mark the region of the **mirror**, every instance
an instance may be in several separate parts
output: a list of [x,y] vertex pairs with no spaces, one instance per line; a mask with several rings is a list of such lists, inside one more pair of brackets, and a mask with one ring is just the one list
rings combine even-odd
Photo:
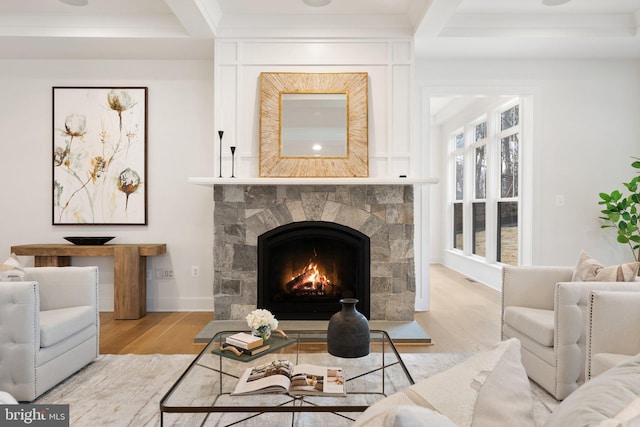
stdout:
[[337,94],[295,93],[281,93],[281,157],[347,157],[347,93]]
[[261,73],[260,81],[260,177],[368,177],[368,73]]

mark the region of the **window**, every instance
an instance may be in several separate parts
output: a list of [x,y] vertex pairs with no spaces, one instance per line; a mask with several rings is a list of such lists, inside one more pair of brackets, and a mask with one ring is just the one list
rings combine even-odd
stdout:
[[520,121],[519,106],[517,104],[501,112],[500,117],[500,132],[498,136],[500,140],[500,194],[497,211],[497,228],[498,232],[497,241],[497,252],[496,261],[513,265],[518,265],[518,214],[520,147]]
[[461,250],[464,248],[463,241],[463,204],[459,202],[453,204],[454,212],[454,234],[453,247]]
[[473,254],[484,257],[486,256],[486,204],[483,202],[474,202],[472,205],[473,227]]
[[[486,262],[499,262],[517,265],[519,258],[519,218],[521,134],[520,99],[513,99],[508,103],[489,111],[481,112],[477,119],[464,124],[461,129],[450,134],[452,171],[451,182],[455,184],[452,192],[453,222],[453,240],[451,247],[466,254],[485,258]],[[465,190],[464,174],[465,170],[470,175],[469,190]]]
[[487,149],[486,145],[487,133],[487,122],[484,120],[474,126],[474,154],[474,200],[472,206],[472,225],[473,229],[472,246],[472,253],[479,256],[486,257],[486,186],[487,164]]
[[453,221],[454,225],[453,230],[453,247],[461,250],[464,248],[463,237],[463,219],[464,221],[463,211],[464,179],[464,133],[459,133],[454,136],[455,154],[455,171],[454,175],[455,189],[455,201],[453,208]]
[[498,246],[497,255],[497,261],[508,264],[514,265],[518,265],[518,206],[517,202],[498,202],[498,237],[497,242]]

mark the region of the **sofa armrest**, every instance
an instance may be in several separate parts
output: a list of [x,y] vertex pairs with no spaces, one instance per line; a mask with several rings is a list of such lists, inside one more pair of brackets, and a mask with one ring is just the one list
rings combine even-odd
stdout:
[[567,395],[577,388],[584,380],[586,356],[586,342],[587,310],[590,292],[596,290],[621,291],[640,291],[640,287],[636,283],[620,282],[561,282],[556,285],[555,301],[554,338],[554,344],[556,355],[557,371],[556,375],[558,395]]
[[554,306],[554,295],[556,283],[571,280],[573,268],[569,267],[528,266],[524,267],[504,266],[503,271],[502,296],[502,308],[509,306],[516,306],[540,309],[553,310]]
[[585,376],[588,380],[591,376],[590,371],[592,357],[599,353],[605,353],[622,354],[631,356],[640,353],[640,288],[633,292],[616,292],[595,290],[590,292],[587,316],[586,356],[587,358]]
[[40,299],[40,304],[41,310],[48,310],[88,305],[98,307],[98,268],[94,266],[87,267],[35,267],[25,268],[25,272],[28,280],[37,281],[39,285]]
[[14,395],[34,394],[35,388],[35,374],[36,356],[40,345],[39,324],[39,305],[38,284],[34,282],[0,282],[0,389]]

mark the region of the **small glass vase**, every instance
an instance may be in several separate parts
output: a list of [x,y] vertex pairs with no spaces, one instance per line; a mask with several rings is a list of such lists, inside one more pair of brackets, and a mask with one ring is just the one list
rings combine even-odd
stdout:
[[257,337],[261,337],[265,342],[270,338],[271,334],[271,330],[270,326],[266,325],[264,325],[256,328],[252,328],[252,335]]

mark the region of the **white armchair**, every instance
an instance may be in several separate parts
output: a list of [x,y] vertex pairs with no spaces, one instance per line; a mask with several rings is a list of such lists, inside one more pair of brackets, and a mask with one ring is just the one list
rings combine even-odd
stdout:
[[629,359],[633,356],[640,353],[640,292],[625,292],[591,291],[589,302],[586,347],[587,362],[586,362],[585,377],[587,381],[607,370]]
[[517,267],[505,266],[503,270],[502,309],[502,339],[517,338],[521,341],[522,362],[529,377],[549,392],[557,399],[562,400],[584,382],[587,309],[590,290],[640,291],[639,283],[611,282],[570,282],[574,269],[570,267]]
[[98,274],[98,267],[40,267],[24,269],[27,276],[26,282],[0,282],[0,390],[10,393],[19,401],[32,401],[51,388],[95,359],[99,353]]

